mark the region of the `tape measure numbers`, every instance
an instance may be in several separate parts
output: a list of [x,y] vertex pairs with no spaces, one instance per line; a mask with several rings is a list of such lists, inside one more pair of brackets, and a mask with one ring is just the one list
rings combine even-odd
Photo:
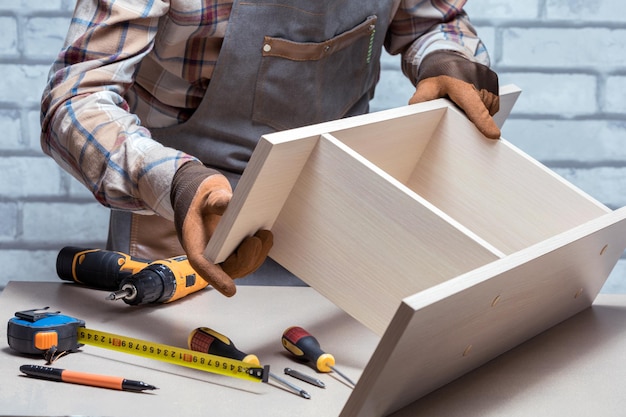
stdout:
[[255,382],[267,382],[269,375],[269,366],[261,367],[241,361],[220,356],[152,342],[87,328],[84,321],[54,312],[47,312],[45,308],[17,312],[15,317],[9,320],[7,331],[8,344],[13,349],[21,353],[30,355],[37,354],[44,354],[52,348],[62,351],[74,351],[84,344],[108,349],[124,353],[136,355],[177,365],[217,374],[244,379]]
[[78,343],[81,343],[148,358],[218,374],[261,382],[264,377],[264,368],[252,366],[244,362],[223,357],[151,342],[82,327],[77,330]]

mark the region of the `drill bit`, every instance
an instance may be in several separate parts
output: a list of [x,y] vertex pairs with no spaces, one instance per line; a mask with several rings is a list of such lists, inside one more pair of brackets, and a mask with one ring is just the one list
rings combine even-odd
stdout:
[[137,289],[133,286],[129,284],[125,284],[122,288],[116,291],[110,293],[106,298],[108,300],[131,299],[133,299],[137,294]]
[[319,379],[312,377],[301,372],[287,367],[284,369],[284,373],[288,375],[321,388],[326,388],[325,384]]
[[310,399],[312,397],[306,391],[295,385],[280,377],[279,377],[273,373],[270,372],[269,377],[276,380],[277,382],[281,383],[296,392],[302,397],[306,399]]

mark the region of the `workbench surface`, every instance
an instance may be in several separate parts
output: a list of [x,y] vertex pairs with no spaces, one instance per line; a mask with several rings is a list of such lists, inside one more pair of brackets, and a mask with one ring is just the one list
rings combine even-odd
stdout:
[[[71,283],[37,282],[10,282],[0,295],[0,317],[3,321],[0,337],[0,372],[3,384],[0,390],[0,416],[73,415],[108,416],[213,416],[337,416],[353,390],[341,378],[326,374],[317,374],[313,369],[294,360],[281,344],[281,335],[288,326],[302,326],[316,336],[325,350],[335,356],[339,370],[357,380],[380,339],[309,287],[274,287],[240,286],[235,297],[227,298],[216,291],[208,289],[169,304],[134,307],[119,301],[104,300],[108,292],[83,288]],[[22,376],[18,367],[23,364],[45,364],[44,359],[19,356],[9,348],[6,335],[6,324],[16,311],[44,307],[85,321],[87,328],[186,348],[188,334],[195,328],[205,326],[229,336],[240,350],[256,354],[263,365],[270,365],[271,372],[305,389],[312,397],[309,401],[293,393],[275,382],[265,384],[213,374],[97,347],[85,345],[79,353],[73,353],[59,359],[53,366],[78,371],[114,375],[142,381],[157,386],[159,390],[136,393],[40,380]],[[327,385],[324,390],[284,375],[285,366],[319,377]]]
[[626,372],[626,294],[600,294],[591,307],[524,343],[396,413],[392,417],[466,417],[470,416],[491,417],[587,417],[591,416],[620,417],[626,415],[626,396],[623,383]]
[[[238,348],[258,355],[262,363],[271,365],[273,372],[283,377],[283,367],[291,367],[314,375],[313,370],[291,359],[280,343],[280,336],[287,326],[300,325],[315,334],[325,349],[336,357],[338,368],[357,380],[378,342],[378,338],[312,289],[304,287],[264,287],[240,286],[236,297],[229,299],[210,289],[171,304],[134,308],[123,303],[103,300],[107,292],[85,289],[69,283],[39,282],[11,282],[0,295],[0,318],[7,321],[19,310],[48,306],[67,315],[83,319],[90,328],[183,347],[189,332],[196,327],[207,326],[231,336]],[[626,368],[624,357],[626,350],[626,295],[600,294],[592,307],[560,324],[396,413],[392,417],[425,416],[535,416],[623,416],[626,404],[622,383]],[[6,325],[1,325],[0,368],[3,383],[0,389],[0,416],[80,415],[101,416],[322,416],[338,416],[352,391],[340,378],[326,374],[317,375],[328,385],[324,390],[293,379],[313,397],[308,401],[275,384],[261,384],[198,371],[91,346],[84,346],[81,351],[59,359],[55,366],[81,371],[111,374],[144,381],[159,387],[157,391],[141,393],[126,392],[32,379],[20,375],[19,365],[31,363],[43,364],[43,360],[19,356],[9,349],[6,340]]]

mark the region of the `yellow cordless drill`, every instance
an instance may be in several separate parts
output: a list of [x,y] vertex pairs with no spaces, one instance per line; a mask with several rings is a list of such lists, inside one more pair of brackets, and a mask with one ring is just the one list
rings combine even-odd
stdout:
[[150,261],[138,259],[124,253],[97,249],[87,249],[67,246],[63,248],[58,254],[56,266],[58,276],[64,280],[77,282],[94,288],[113,291],[107,298],[111,300],[123,299],[127,304],[134,305],[152,303],[168,303],[207,287],[208,283],[195,272],[189,263],[186,256],[175,257],[163,260]]

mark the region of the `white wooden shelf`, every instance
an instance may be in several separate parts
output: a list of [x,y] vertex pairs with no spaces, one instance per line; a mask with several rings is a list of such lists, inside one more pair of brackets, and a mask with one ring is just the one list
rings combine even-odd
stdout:
[[[243,238],[261,228],[270,228],[276,238],[269,256],[383,338],[341,415],[385,416],[589,306],[626,247],[626,210],[612,211],[506,141],[486,139],[448,100],[440,100],[266,135],[261,139],[236,189],[232,201],[204,255],[218,263],[231,253]],[[501,111],[495,118],[502,125],[521,90],[508,85],[501,90]]]

